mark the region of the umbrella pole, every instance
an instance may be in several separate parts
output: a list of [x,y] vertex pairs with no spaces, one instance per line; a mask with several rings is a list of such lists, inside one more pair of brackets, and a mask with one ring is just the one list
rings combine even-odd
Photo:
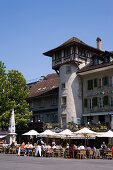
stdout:
[[33,143],[33,134],[32,136],[32,145]]
[[48,135],[47,137],[47,146],[48,144]]
[[86,134],[85,136],[85,149],[86,147]]
[[71,142],[71,140],[70,135],[69,137],[69,146]]
[[87,146],[88,144],[88,134],[87,136]]
[[67,134],[66,136],[66,146],[67,144]]

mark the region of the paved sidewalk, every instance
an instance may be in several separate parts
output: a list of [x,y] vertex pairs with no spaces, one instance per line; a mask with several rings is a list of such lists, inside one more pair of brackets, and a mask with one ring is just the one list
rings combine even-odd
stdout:
[[70,159],[56,158],[46,158],[30,157],[18,156],[14,155],[0,154],[0,170],[113,170],[113,160],[87,160]]

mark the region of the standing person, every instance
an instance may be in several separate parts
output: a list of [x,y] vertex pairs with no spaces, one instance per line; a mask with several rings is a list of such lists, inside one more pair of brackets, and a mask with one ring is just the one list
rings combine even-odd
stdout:
[[36,156],[40,156],[41,158],[42,153],[41,155],[42,150],[41,145],[42,147],[42,139],[41,139],[37,141],[36,154]]
[[102,150],[102,157],[104,160],[106,152],[107,148],[107,147],[104,141],[103,142],[101,146]]

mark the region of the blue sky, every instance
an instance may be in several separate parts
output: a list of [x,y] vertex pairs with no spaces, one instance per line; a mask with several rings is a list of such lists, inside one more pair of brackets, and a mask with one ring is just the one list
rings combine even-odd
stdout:
[[102,39],[102,50],[113,51],[113,0],[0,0],[0,60],[4,62],[8,70],[12,69],[16,69],[20,71],[24,76],[28,80],[38,78],[42,75],[46,75],[53,72],[52,67],[51,58],[43,55],[42,53],[46,51],[56,47],[70,38],[75,36],[90,45],[96,47],[96,38],[99,37]]

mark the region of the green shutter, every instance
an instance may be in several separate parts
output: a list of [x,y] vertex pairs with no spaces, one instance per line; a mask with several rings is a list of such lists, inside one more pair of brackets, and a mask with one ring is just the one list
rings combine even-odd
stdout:
[[106,105],[108,105],[108,96],[104,96],[103,100],[103,104]]
[[106,76],[104,77],[103,78],[103,85],[108,85],[108,77]]

